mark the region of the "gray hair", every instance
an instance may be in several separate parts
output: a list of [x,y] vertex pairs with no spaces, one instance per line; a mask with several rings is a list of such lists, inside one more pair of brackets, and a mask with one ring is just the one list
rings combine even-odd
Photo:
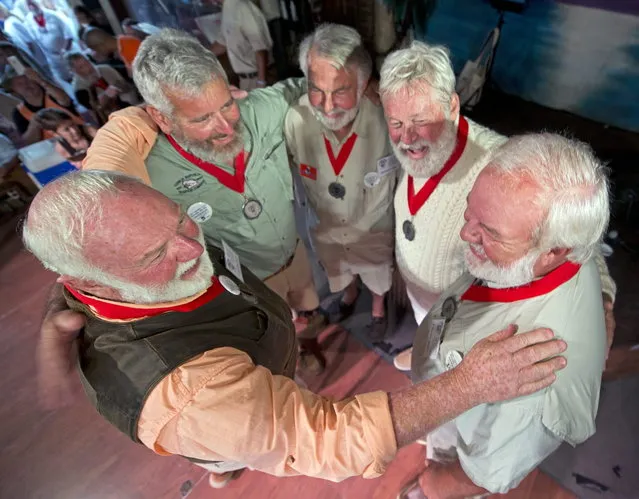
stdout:
[[308,77],[309,54],[312,52],[331,61],[339,69],[352,65],[358,70],[358,85],[363,87],[370,77],[372,72],[372,58],[364,46],[360,34],[354,29],[347,26],[335,24],[323,24],[301,42],[299,49],[299,65],[304,75]]
[[514,179],[529,179],[537,183],[541,191],[537,202],[547,213],[533,234],[539,249],[546,251],[555,248],[570,248],[569,260],[580,263],[588,261],[597,249],[608,224],[610,215],[609,200],[609,189],[606,168],[595,156],[590,146],[582,142],[551,133],[540,133],[515,136],[491,153],[489,168],[512,175]]
[[455,91],[455,77],[450,58],[448,49],[440,45],[430,45],[414,40],[408,48],[398,50],[388,55],[383,64],[380,73],[379,93],[382,98],[390,96],[407,87],[425,88],[436,92],[435,96],[444,106],[448,106]]
[[[142,184],[141,180],[121,173],[95,170],[89,171],[78,171],[67,174],[46,185],[35,198],[29,210],[27,219],[23,226],[23,240],[25,247],[39,259],[45,267],[59,274],[104,282],[105,274],[87,262],[83,250],[87,235],[95,226],[100,224],[104,215],[101,201],[106,196],[117,196],[125,191],[126,187],[135,184]],[[91,229],[86,228],[90,224]]]
[[202,45],[197,39],[182,31],[165,28],[158,33],[147,38],[142,42],[133,63],[133,79],[140,93],[146,102],[168,116],[172,115],[173,107],[167,96],[167,91],[173,91],[189,96],[196,96],[200,94],[203,86],[220,78],[224,81],[229,82],[223,68],[213,53]]

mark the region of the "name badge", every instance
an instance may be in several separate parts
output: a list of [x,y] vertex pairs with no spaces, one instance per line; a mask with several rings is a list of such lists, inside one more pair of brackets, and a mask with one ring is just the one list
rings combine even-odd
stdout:
[[244,282],[240,261],[240,259],[236,252],[222,239],[223,252],[224,252],[225,265],[228,271],[232,273],[236,278],[243,282]]
[[436,318],[431,321],[429,332],[429,342],[431,346],[430,351],[430,358],[435,358],[439,355],[440,345],[441,345],[443,332],[445,328],[446,323],[446,319],[442,318]]
[[400,167],[400,163],[393,154],[387,156],[379,159],[377,163],[377,171],[380,177],[383,177],[396,170]]

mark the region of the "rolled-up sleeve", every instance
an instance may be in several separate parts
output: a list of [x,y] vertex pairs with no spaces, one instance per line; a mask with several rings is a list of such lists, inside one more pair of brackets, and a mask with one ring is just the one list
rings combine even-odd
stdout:
[[461,438],[457,450],[459,461],[466,475],[477,485],[493,493],[503,494],[517,486],[531,471],[560,446],[563,441],[545,427],[538,410],[533,406],[515,401],[511,403],[486,405],[480,410],[475,410],[464,414],[455,421]]
[[337,481],[356,475],[372,478],[381,475],[397,450],[387,395],[383,392],[367,393],[336,402],[301,388],[289,378],[272,374],[265,368],[254,365],[246,354],[231,348],[220,348],[201,355],[175,370],[152,391],[144,406],[138,428],[140,441],[159,454],[178,454],[203,460],[240,462],[248,467],[279,476],[306,475]]
[[82,170],[96,169],[122,172],[139,178],[149,185],[151,182],[145,165],[145,161],[157,138],[159,131],[157,126],[143,108],[132,106],[111,114],[107,123],[99,129],[88,150],[87,155],[82,164]]

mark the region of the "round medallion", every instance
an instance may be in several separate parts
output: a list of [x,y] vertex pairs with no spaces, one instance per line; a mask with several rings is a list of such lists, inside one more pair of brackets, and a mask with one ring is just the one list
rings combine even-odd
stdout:
[[261,214],[262,210],[262,204],[258,200],[252,199],[248,199],[243,206],[243,212],[245,217],[250,220],[256,219]]
[[407,220],[403,222],[402,229],[405,236],[407,240],[412,241],[414,240],[415,236],[415,227],[411,220]]
[[195,222],[200,223],[205,222],[210,219],[213,213],[212,207],[206,203],[202,202],[197,202],[187,207],[187,213]]
[[454,297],[447,297],[443,303],[441,311],[441,315],[447,320],[445,321],[450,321],[454,316],[456,312],[457,308],[457,304]]
[[456,367],[460,364],[463,358],[461,353],[455,350],[451,350],[446,354],[445,361],[445,365],[448,370],[454,369]]
[[372,188],[378,184],[379,184],[380,180],[380,175],[376,172],[369,172],[371,173],[367,173],[364,177],[364,183],[366,187],[371,188]]
[[328,190],[329,194],[333,197],[337,199],[343,199],[345,195],[346,191],[345,187],[341,184],[338,182],[333,182],[329,185]]
[[220,284],[230,293],[237,296],[240,295],[240,288],[230,277],[226,276],[220,276],[219,279]]

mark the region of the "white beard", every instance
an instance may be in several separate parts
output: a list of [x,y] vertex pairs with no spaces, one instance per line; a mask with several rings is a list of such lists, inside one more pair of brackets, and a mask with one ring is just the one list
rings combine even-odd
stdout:
[[[535,279],[534,266],[541,253],[538,249],[531,249],[526,255],[504,267],[496,265],[489,260],[481,261],[475,256],[469,246],[465,250],[464,256],[468,272],[476,278],[484,280],[498,288],[506,288],[520,286],[530,283]],[[485,255],[483,248],[479,245],[472,244],[472,246],[477,253]]]
[[359,100],[357,105],[351,109],[343,112],[340,116],[334,118],[330,118],[325,115],[318,109],[314,107],[311,107],[313,113],[317,120],[326,128],[332,131],[340,130],[354,121],[359,110]]
[[193,141],[184,137],[184,135],[178,130],[174,130],[173,137],[180,146],[198,158],[205,161],[216,164],[223,163],[232,163],[234,159],[243,149],[246,136],[246,128],[241,118],[235,128],[235,137],[230,143],[223,146],[215,146],[211,143],[207,141]]
[[[214,274],[213,264],[206,250],[206,245],[201,228],[196,239],[204,248],[203,254],[199,257],[188,262],[179,263],[173,280],[161,286],[144,286],[126,282],[118,278],[106,277],[104,284],[119,291],[123,301],[140,304],[149,304],[175,301],[192,296],[205,290],[211,285],[211,280]],[[190,278],[185,280],[179,278],[196,264],[199,259],[199,267],[196,273]]]
[[[433,143],[424,139],[419,140],[410,146],[401,142],[395,144],[391,139],[391,146],[396,157],[405,171],[414,178],[428,178],[438,173],[450,157],[456,145],[457,128],[454,122],[448,121],[442,133],[437,142]],[[409,157],[405,151],[410,148],[419,148],[422,147],[428,147],[427,153],[423,158],[415,160]]]

